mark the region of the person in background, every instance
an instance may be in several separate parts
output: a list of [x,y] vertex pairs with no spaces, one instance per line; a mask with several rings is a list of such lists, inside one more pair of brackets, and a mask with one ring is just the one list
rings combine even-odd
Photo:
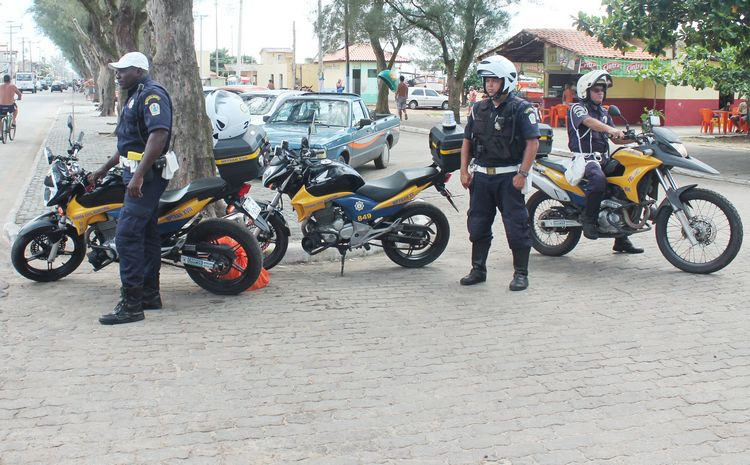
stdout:
[[399,77],[400,81],[396,90],[395,95],[399,118],[403,120],[408,120],[407,110],[407,106],[406,102],[408,94],[408,87],[405,81],[404,75]]
[[574,101],[574,92],[571,84],[566,83],[564,88],[562,100],[564,105],[572,105]]
[[738,109],[738,114],[730,116],[730,120],[731,120],[736,131],[740,133],[742,123],[747,122],[747,111],[748,109],[747,102],[744,101],[739,104]]
[[270,90],[274,90],[275,88],[275,87],[274,83],[272,79],[269,79],[267,86],[268,89]]
[[336,86],[336,92],[339,93],[343,93],[344,89],[344,84],[343,84],[341,79],[338,79]]
[[18,108],[15,102],[16,95],[20,101],[22,98],[22,94],[14,84],[12,84],[10,76],[6,74],[3,77],[3,82],[0,86],[0,112],[3,116],[8,113],[12,113],[13,115],[12,127],[16,127],[16,120],[18,112]]

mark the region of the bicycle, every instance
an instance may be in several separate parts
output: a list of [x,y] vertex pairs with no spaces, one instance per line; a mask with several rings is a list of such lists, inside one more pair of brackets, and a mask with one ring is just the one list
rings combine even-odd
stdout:
[[0,128],[2,143],[5,144],[10,140],[10,141],[14,140],[16,133],[16,128],[12,125],[13,116],[13,112],[3,114],[1,121]]

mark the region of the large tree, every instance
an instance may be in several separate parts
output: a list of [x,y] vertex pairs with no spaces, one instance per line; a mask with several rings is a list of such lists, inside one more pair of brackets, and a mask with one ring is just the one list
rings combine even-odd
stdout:
[[173,106],[173,121],[172,146],[179,158],[181,167],[172,183],[173,187],[181,186],[194,179],[212,176],[214,172],[210,123],[206,114],[194,46],[192,7],[192,0],[149,0],[147,6],[149,21],[154,37],[160,38],[156,43],[156,52],[152,60],[151,72],[154,78],[165,86],[170,94]]
[[[372,47],[376,60],[378,72],[394,67],[397,56],[403,45],[413,37],[414,31],[401,16],[397,14],[384,0],[333,0],[320,13],[316,22],[316,32],[323,35],[323,52],[327,53],[338,49],[345,41],[344,36],[348,35],[348,43],[368,42]],[[376,113],[388,113],[389,89],[382,81],[378,80],[378,98],[376,106]],[[387,58],[387,51],[392,55]]]
[[674,76],[670,78],[670,82],[693,86],[699,88],[711,86],[724,92],[738,92],[747,97],[750,92],[750,6],[747,0],[662,0],[645,2],[641,0],[606,0],[607,16],[601,17],[580,12],[577,21],[578,28],[594,36],[605,45],[624,50],[632,49],[630,42],[637,40],[643,42],[648,51],[658,55],[670,50],[677,52],[679,46],[686,46],[685,53],[680,57],[681,63],[674,70]]
[[509,15],[504,9],[518,0],[425,0],[417,2],[413,0],[384,0],[411,25],[427,34],[429,39],[437,43],[447,76],[450,107],[459,123],[461,118],[460,101],[463,90],[463,84],[467,71],[474,60],[480,45],[485,46],[489,45],[490,41],[497,38],[508,28]]

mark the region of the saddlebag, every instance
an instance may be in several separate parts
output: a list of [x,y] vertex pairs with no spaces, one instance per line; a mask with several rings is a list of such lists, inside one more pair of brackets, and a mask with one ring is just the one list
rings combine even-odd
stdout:
[[232,185],[237,185],[257,178],[260,173],[262,158],[261,151],[263,147],[266,132],[260,127],[251,125],[245,134],[233,138],[218,140],[213,148],[214,157],[220,177]]
[[538,126],[541,135],[539,139],[539,147],[537,153],[536,158],[542,158],[548,156],[551,152],[552,148],[553,134],[552,128],[548,124],[539,123]]

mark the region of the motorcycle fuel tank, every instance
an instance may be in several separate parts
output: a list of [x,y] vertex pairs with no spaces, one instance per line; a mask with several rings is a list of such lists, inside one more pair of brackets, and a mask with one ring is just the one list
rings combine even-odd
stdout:
[[322,196],[339,192],[354,192],[366,183],[358,172],[348,165],[330,160],[325,159],[316,162],[308,169],[305,184],[307,190],[311,195],[318,196]]

